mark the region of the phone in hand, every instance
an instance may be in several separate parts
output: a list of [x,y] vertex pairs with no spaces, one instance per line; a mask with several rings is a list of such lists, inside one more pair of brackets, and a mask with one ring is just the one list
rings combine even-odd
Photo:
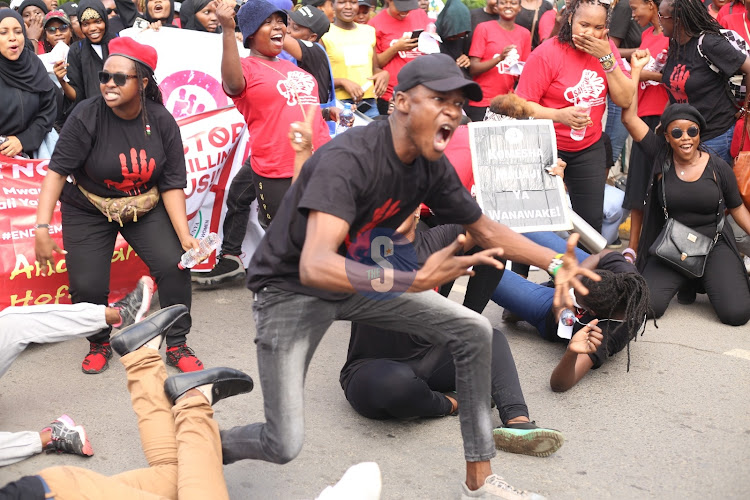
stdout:
[[424,30],[414,30],[413,32],[412,30],[411,39],[416,41]]

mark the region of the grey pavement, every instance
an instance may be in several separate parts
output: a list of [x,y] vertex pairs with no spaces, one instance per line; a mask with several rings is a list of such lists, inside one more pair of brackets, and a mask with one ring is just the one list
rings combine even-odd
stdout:
[[[538,424],[562,430],[567,441],[551,458],[535,458],[498,452],[491,465],[513,485],[541,493],[552,499],[669,499],[748,498],[750,490],[750,325],[732,328],[720,324],[704,295],[693,306],[683,306],[674,301],[656,330],[650,321],[644,336],[631,345],[631,372],[626,373],[627,352],[620,353],[565,394],[552,393],[547,380],[565,348],[542,341],[528,324],[506,326],[501,320],[501,309],[491,302],[484,314],[506,334],[512,348],[531,415]],[[329,484],[334,484],[349,466],[362,461],[376,461],[383,472],[383,499],[457,499],[465,470],[457,417],[411,421],[371,421],[358,416],[347,404],[338,382],[338,372],[345,359],[349,324],[340,322],[331,327],[312,361],[306,384],[306,440],[300,457],[283,466],[247,460],[225,467],[226,481],[233,499],[312,499]],[[38,430],[64,412],[86,426],[96,455],[89,459],[66,455],[43,455],[0,469],[0,484],[54,465],[74,465],[109,474],[146,466],[125,384],[125,371],[115,355],[108,371],[100,375],[83,375],[79,367],[88,345],[84,340],[28,348],[0,381],[0,428],[7,431]],[[195,291],[193,307],[194,326],[188,341],[208,367],[224,365],[242,369],[257,379],[250,292],[239,286],[215,291]],[[260,387],[253,392],[218,403],[215,417],[222,428],[263,420]],[[462,300],[460,282],[451,298]]]

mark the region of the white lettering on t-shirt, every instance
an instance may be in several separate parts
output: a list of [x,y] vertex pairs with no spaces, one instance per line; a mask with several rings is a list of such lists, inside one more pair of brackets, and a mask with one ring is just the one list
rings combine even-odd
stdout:
[[587,100],[591,106],[604,105],[604,98],[600,95],[605,91],[604,79],[592,70],[584,69],[582,73],[580,81],[573,87],[567,88],[564,94],[565,99],[575,105],[579,105],[582,100]]
[[287,106],[295,106],[299,104],[317,104],[319,103],[317,94],[313,95],[313,91],[315,87],[315,81],[313,76],[303,71],[289,71],[287,74],[287,79],[278,81],[276,87],[279,93],[287,99]]
[[[424,54],[415,47],[414,49],[407,51],[399,51],[398,54],[402,59],[412,59]],[[389,45],[392,46],[397,43],[399,39],[392,39]],[[406,31],[403,36],[411,36],[412,32],[410,31]]]

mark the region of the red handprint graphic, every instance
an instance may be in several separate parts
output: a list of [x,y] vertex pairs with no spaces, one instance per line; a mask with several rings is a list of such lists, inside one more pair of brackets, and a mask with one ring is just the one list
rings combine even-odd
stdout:
[[155,168],[155,161],[153,158],[147,159],[146,151],[141,149],[138,156],[134,147],[130,149],[131,168],[128,167],[126,156],[123,152],[119,156],[123,181],[104,180],[105,184],[111,189],[115,189],[123,192],[130,196],[133,196],[141,194],[143,186],[150,180]]
[[685,90],[687,81],[690,76],[690,72],[683,63],[675,66],[670,76],[668,88],[677,103],[687,103],[688,101],[687,95]]
[[[400,201],[395,201],[390,198],[382,205],[374,211],[372,220],[363,226],[357,233],[353,243],[348,235],[345,241],[345,245],[351,255],[358,255],[358,252],[363,251],[369,252],[370,245],[369,238],[361,237],[376,227],[383,221],[391,217],[399,212]],[[354,242],[355,248],[349,248]]]

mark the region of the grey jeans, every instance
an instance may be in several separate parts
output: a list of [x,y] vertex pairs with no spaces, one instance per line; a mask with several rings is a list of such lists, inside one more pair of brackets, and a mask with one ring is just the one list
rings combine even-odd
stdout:
[[240,426],[221,432],[223,459],[225,465],[243,459],[258,459],[276,463],[287,463],[297,456],[302,449],[304,438],[304,381],[311,358],[327,329],[335,320],[349,320],[378,326],[389,330],[412,333],[416,332],[428,342],[438,345],[446,345],[453,355],[456,368],[456,387],[460,411],[459,416],[466,460],[472,462],[489,460],[495,455],[490,409],[491,325],[486,318],[432,291],[404,294],[392,300],[374,300],[356,294],[342,301],[331,301],[269,287],[262,288],[256,295],[253,309],[257,332],[256,340],[259,374],[263,395],[266,422]]

